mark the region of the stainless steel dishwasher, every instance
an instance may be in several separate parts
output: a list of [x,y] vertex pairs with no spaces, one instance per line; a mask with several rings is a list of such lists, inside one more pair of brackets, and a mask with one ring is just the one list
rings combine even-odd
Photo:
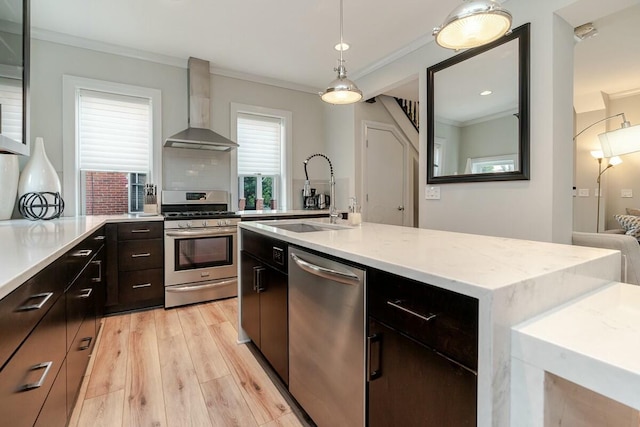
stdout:
[[289,247],[289,302],[288,306],[289,320],[289,391],[319,427],[338,426],[364,426],[365,414],[365,271],[357,268],[315,255],[301,249]]

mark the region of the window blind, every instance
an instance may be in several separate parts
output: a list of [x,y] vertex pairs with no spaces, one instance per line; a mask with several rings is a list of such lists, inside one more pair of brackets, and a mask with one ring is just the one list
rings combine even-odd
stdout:
[[22,81],[10,78],[0,77],[1,130],[3,135],[21,143],[22,141]]
[[79,95],[78,131],[79,139],[79,166],[81,170],[148,173],[150,169],[151,149],[152,140],[151,105],[151,99],[84,90],[80,90]]
[[260,174],[265,175],[281,175],[281,152],[282,130],[282,119],[274,117],[264,116],[245,113],[239,113],[237,120],[237,137],[239,146],[238,151],[238,175],[245,175]]

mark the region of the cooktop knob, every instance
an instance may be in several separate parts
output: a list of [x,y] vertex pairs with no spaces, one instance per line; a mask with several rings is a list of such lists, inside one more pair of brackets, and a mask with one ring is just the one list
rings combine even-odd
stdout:
[[202,227],[207,227],[208,223],[208,221],[204,220],[202,222]]
[[227,219],[226,221],[225,219],[225,225],[230,225],[231,223],[231,221]]
[[224,221],[222,220],[217,220],[217,224],[218,226],[222,226],[224,225]]

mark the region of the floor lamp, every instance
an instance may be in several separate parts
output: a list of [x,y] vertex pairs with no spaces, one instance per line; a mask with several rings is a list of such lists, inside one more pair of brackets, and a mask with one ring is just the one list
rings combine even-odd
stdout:
[[[615,161],[613,158],[617,156],[640,151],[640,125],[631,126],[630,122],[627,121],[624,113],[618,113],[595,122],[584,128],[573,137],[573,141],[584,132],[597,124],[617,117],[621,117],[622,123],[620,128],[602,133],[598,135],[603,152],[597,152],[598,156],[591,154],[598,160],[599,166],[599,171],[597,179],[598,188],[597,205],[597,225],[596,232],[599,232],[599,226],[601,179],[602,174],[611,167],[622,162],[618,157]],[[602,171],[602,157],[610,158],[606,168]]]
[[607,165],[603,171],[602,167],[603,153],[602,151],[591,151],[591,155],[598,161],[597,192],[597,213],[596,232],[599,232],[600,203],[601,199],[601,176],[608,170],[616,165],[622,163],[622,160],[617,156],[610,158]]

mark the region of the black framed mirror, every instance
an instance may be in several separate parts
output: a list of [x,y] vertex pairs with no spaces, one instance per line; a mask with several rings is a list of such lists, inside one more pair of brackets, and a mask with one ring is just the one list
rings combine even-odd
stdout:
[[6,152],[25,155],[29,155],[29,74],[30,52],[30,0],[5,0],[0,5],[0,152]]
[[427,69],[427,184],[444,183],[525,180],[529,180],[529,68],[530,23],[514,29],[510,34],[489,44],[463,52]]

